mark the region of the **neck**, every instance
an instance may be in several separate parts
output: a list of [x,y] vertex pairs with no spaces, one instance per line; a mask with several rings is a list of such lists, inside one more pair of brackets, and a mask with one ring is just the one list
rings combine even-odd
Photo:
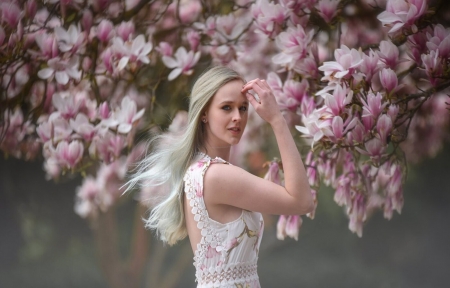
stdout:
[[230,152],[231,146],[219,147],[213,147],[207,143],[205,143],[205,147],[200,151],[202,152],[214,159],[215,157],[219,157],[226,161],[229,161],[230,156]]

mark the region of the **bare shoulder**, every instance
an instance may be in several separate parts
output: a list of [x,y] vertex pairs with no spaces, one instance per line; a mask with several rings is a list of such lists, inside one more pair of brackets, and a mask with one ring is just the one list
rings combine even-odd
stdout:
[[273,214],[296,214],[298,210],[295,204],[299,204],[286,192],[285,188],[281,186],[252,174],[239,167],[231,165],[217,163],[210,165],[205,174],[204,179],[204,188],[212,204],[219,205],[228,205],[252,211]]

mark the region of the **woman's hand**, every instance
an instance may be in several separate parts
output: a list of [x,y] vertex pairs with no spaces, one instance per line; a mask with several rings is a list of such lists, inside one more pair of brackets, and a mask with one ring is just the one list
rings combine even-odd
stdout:
[[[242,88],[241,93],[245,94],[247,98],[259,116],[270,124],[272,124],[278,120],[283,118],[275,98],[273,94],[271,89],[265,80],[261,80],[257,78],[246,83]],[[251,93],[248,92],[252,89],[259,97],[259,103]]]

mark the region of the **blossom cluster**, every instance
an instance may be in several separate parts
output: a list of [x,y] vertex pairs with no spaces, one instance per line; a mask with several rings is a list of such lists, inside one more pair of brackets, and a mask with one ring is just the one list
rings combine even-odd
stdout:
[[[350,230],[361,236],[363,224],[373,211],[382,210],[385,217],[391,219],[394,210],[400,213],[403,203],[402,185],[406,174],[406,163],[435,155],[446,141],[450,118],[447,108],[450,79],[450,29],[433,18],[433,13],[446,14],[426,0],[349,1],[329,0],[265,0],[211,1],[186,0],[182,1],[116,0],[67,1],[5,0],[0,5],[0,148],[6,154],[29,160],[42,154],[48,178],[56,179],[67,173],[82,173],[86,178],[77,193],[76,211],[83,217],[94,217],[117,202],[126,167],[142,148],[136,139],[146,135],[149,130],[159,133],[185,104],[181,100],[197,74],[211,63],[231,66],[248,79],[256,77],[266,78],[288,123],[306,144],[305,163],[314,197],[321,183],[333,187],[335,201],[348,214]],[[250,113],[248,127],[234,158],[243,159],[244,153],[264,147],[262,121]],[[279,222],[279,238],[290,236],[296,239],[301,221],[300,216],[281,216]],[[279,181],[277,166],[272,163],[269,170],[273,181]],[[156,191],[142,191],[142,195],[161,193]],[[151,206],[145,198],[142,202]]]

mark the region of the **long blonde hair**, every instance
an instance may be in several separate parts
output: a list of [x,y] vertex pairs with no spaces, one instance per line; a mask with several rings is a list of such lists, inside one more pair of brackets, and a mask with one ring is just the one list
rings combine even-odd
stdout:
[[212,98],[221,87],[230,81],[237,80],[245,81],[235,70],[222,66],[215,66],[206,71],[198,78],[193,87],[190,97],[187,128],[182,137],[175,140],[172,135],[164,134],[156,136],[150,141],[150,146],[156,147],[138,165],[137,170],[127,183],[127,191],[138,185],[142,187],[146,185],[167,187],[167,195],[154,207],[145,223],[147,228],[156,230],[161,240],[171,245],[186,237],[187,233],[184,216],[183,205],[183,177],[194,158],[203,146],[205,136],[205,132],[201,117]]

